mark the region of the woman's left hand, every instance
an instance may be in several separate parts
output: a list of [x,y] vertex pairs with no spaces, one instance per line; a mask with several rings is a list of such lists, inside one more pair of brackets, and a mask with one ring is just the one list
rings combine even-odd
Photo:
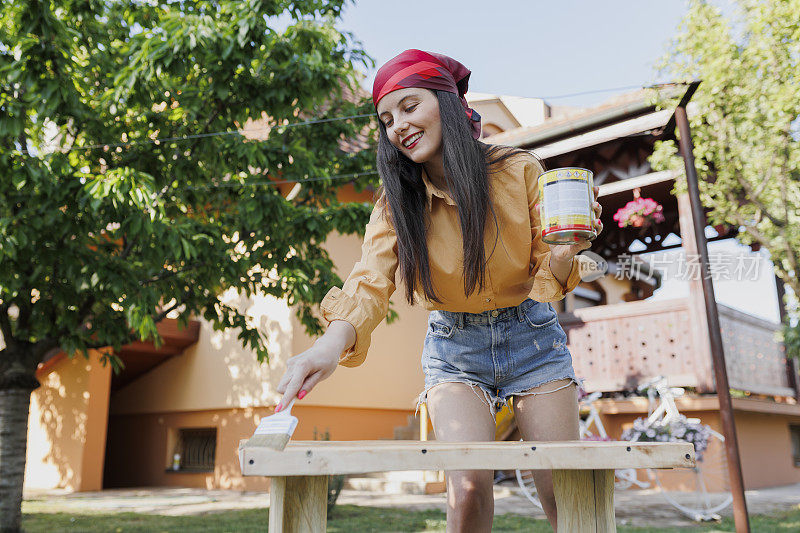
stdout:
[[[591,242],[587,239],[579,239],[574,244],[564,245],[560,245],[548,244],[551,251],[551,258],[556,261],[561,262],[567,262],[580,252],[591,247]],[[593,226],[598,236],[602,231],[603,225],[600,219],[602,211],[602,206],[595,200],[593,207],[594,216]],[[594,197],[596,199],[599,193],[599,186],[593,187]]]

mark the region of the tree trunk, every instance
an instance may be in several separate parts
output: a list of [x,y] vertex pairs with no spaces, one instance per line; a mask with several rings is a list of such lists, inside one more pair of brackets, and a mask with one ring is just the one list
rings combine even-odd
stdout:
[[0,376],[0,533],[17,533],[21,531],[21,508],[26,455],[28,421],[31,392],[40,385],[33,375],[15,374]]

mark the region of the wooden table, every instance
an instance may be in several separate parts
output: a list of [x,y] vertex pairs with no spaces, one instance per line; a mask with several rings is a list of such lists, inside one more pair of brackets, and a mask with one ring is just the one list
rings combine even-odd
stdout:
[[559,515],[558,531],[572,533],[616,531],[613,506],[614,469],[692,467],[695,463],[693,446],[689,443],[644,443],[579,441],[551,442],[516,441],[490,442],[388,441],[293,441],[282,451],[260,448],[246,448],[240,443],[239,456],[242,473],[246,476],[267,476],[271,477],[269,525],[269,533],[324,532],[326,528],[327,475],[410,470],[459,470],[552,469],[555,496]]

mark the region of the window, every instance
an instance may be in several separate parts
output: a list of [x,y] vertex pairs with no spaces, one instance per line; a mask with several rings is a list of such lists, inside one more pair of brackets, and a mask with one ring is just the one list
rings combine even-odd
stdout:
[[176,461],[179,471],[204,472],[210,472],[214,470],[215,464],[216,438],[216,428],[184,428],[179,430],[179,436],[175,456]]
[[800,468],[800,426],[790,425],[791,442],[794,465]]

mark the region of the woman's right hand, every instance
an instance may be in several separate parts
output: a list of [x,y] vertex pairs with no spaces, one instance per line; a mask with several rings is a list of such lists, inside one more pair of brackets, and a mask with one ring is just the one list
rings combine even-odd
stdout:
[[276,390],[284,395],[275,409],[276,413],[284,407],[296,396],[301,400],[317,384],[331,375],[338,366],[339,358],[343,351],[351,347],[355,342],[355,330],[352,325],[344,321],[337,320],[332,322],[325,334],[317,340],[311,348],[287,360],[287,369],[280,381]]

